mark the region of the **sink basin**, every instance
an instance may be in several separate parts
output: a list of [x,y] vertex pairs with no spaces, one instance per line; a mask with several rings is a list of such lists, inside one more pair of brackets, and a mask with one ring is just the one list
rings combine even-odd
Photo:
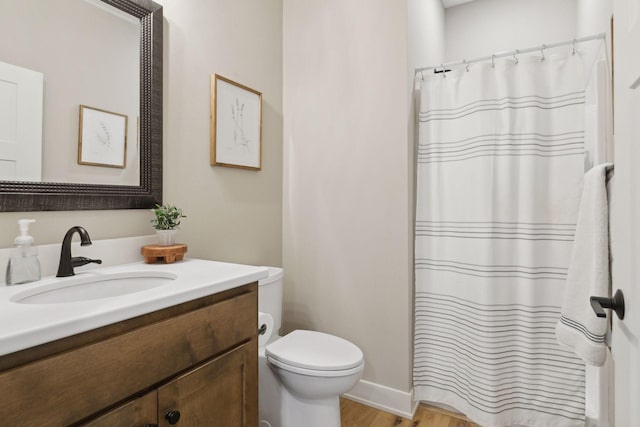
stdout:
[[126,272],[104,274],[94,273],[86,273],[68,278],[58,279],[54,282],[34,289],[26,290],[15,295],[11,298],[12,302],[23,304],[54,304],[87,301],[115,297],[143,291],[167,285],[177,278],[176,273],[159,271],[130,271]]

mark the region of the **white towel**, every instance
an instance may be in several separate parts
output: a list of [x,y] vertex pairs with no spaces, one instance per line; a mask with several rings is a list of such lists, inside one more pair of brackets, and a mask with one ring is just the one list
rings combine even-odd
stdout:
[[612,168],[613,164],[602,164],[594,167],[585,174],[583,191],[579,211],[574,241],[561,311],[561,318],[556,327],[556,336],[559,343],[570,348],[588,364],[602,367],[606,359],[606,346],[605,337],[607,330],[607,318],[597,318],[590,304],[590,296],[610,296],[608,206],[606,184],[607,171]]

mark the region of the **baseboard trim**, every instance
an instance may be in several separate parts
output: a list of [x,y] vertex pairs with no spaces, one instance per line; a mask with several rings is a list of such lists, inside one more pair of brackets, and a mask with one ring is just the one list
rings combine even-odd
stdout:
[[412,420],[414,416],[419,402],[414,402],[413,395],[413,388],[409,393],[364,380],[360,380],[353,389],[341,396],[343,397],[405,418]]

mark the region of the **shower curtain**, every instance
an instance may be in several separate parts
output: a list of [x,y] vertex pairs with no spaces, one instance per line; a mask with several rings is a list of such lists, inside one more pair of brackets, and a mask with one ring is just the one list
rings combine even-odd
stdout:
[[415,235],[415,300],[414,386],[416,399],[452,406],[483,426],[584,426],[585,371],[583,362],[570,351],[558,346],[553,330],[559,317],[565,278],[570,257],[585,164],[585,71],[582,57],[569,53],[526,57],[474,64],[470,68],[426,76],[421,83],[417,164],[417,199]]

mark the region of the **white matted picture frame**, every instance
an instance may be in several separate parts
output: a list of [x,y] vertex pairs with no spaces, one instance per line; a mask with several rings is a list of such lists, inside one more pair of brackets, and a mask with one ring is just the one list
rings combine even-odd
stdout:
[[78,164],[85,165],[119,168],[125,169],[126,165],[126,156],[127,138],[128,116],[113,112],[84,105],[80,105],[79,112]]
[[211,79],[211,144],[210,163],[214,166],[222,166],[256,170],[261,170],[262,152],[262,134],[261,130],[262,118],[262,96],[260,92],[240,84],[217,74],[212,74]]

